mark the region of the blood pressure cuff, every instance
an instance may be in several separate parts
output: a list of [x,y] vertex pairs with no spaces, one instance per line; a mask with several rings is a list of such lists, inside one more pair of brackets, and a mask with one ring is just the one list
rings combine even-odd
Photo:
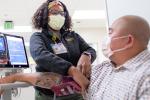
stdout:
[[66,96],[71,94],[80,93],[81,89],[81,87],[74,81],[72,77],[68,76],[63,76],[59,74],[48,72],[46,73],[42,73],[40,74],[36,83],[35,86],[43,88],[52,90],[56,95],[57,96]]

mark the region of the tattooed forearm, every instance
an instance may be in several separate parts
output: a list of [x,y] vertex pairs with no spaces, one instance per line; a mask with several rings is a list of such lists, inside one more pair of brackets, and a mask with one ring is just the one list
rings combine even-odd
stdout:
[[50,73],[46,72],[48,73],[41,73],[37,79],[36,84],[35,85],[39,87],[50,89],[51,89],[51,87],[59,83],[60,83],[62,76],[58,74],[54,73]]
[[58,74],[50,72],[48,72],[42,73],[39,72],[35,73],[18,73],[13,75],[7,76],[3,78],[0,79],[0,84],[11,83],[13,83],[17,81],[22,82],[26,82],[35,86],[46,88],[50,89],[51,87],[52,86],[59,83],[61,80],[62,76]]

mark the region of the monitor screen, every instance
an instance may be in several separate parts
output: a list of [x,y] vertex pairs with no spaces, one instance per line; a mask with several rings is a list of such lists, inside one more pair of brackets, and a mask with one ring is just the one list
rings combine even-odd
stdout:
[[6,36],[8,46],[8,50],[9,54],[10,62],[12,65],[19,65],[17,64],[22,65],[27,65],[27,60],[25,52],[25,50],[22,38],[14,37],[10,36]]
[[0,52],[3,51],[5,51],[4,38],[2,37],[0,37]]
[[[24,42],[24,41],[23,37],[19,36],[13,35],[4,34],[4,37],[1,39],[0,37],[0,54],[2,54],[1,51],[4,51],[8,53],[6,53],[7,55],[7,60],[8,58],[7,64],[6,64],[2,67],[9,68],[24,68],[29,67],[27,56],[25,47]],[[5,39],[6,43],[4,41]]]

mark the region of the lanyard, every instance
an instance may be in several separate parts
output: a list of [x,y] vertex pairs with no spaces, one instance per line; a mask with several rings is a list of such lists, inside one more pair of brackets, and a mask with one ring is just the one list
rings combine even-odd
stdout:
[[56,42],[57,37],[54,35],[52,35],[52,38],[53,42],[57,43]]

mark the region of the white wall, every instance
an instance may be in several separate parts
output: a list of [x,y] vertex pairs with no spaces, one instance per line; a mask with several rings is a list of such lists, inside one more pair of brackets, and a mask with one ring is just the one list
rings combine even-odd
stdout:
[[111,24],[116,18],[126,15],[136,15],[144,17],[144,18],[150,22],[150,12],[149,14],[150,10],[149,12],[150,7],[149,9],[150,0],[106,0],[107,4],[108,15],[109,25],[111,25]]

